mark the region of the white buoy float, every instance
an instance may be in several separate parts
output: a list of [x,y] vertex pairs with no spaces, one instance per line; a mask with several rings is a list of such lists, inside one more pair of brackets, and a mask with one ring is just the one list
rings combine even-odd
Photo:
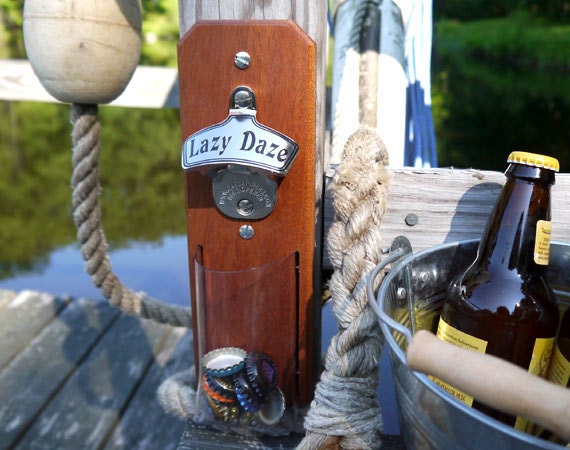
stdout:
[[24,5],[23,24],[24,41],[27,56],[36,75],[46,90],[59,101],[67,103],[100,104],[109,103],[121,94],[129,82],[139,61],[142,41],[142,11],[140,0],[98,0],[94,1],[78,0],[26,0]]

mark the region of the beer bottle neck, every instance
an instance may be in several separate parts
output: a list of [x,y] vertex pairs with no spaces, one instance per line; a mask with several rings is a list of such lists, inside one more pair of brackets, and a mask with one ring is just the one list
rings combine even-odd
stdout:
[[513,272],[522,277],[530,276],[542,270],[542,266],[535,263],[533,257],[535,245],[537,224],[539,220],[549,221],[551,216],[550,197],[550,188],[554,181],[554,172],[544,169],[516,164],[511,164],[506,172],[507,180],[490,218],[480,244],[479,257],[488,264],[489,269],[493,268],[493,271],[506,271]]

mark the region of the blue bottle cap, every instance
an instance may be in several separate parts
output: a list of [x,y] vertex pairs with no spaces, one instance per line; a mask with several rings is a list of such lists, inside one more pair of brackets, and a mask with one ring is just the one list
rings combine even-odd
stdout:
[[260,410],[264,400],[259,396],[248,381],[246,373],[242,370],[232,375],[236,391],[237,400],[245,411],[254,413]]

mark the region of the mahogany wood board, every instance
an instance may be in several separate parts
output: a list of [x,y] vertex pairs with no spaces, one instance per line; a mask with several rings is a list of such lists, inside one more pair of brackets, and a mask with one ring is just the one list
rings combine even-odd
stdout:
[[[319,310],[320,300],[314,291],[316,206],[315,179],[316,64],[316,48],[314,43],[293,21],[200,21],[193,26],[179,43],[179,67],[181,124],[183,141],[200,129],[222,122],[228,116],[230,95],[236,87],[244,85],[252,89],[256,97],[258,122],[291,137],[299,146],[299,152],[288,174],[278,181],[278,195],[275,210],[266,218],[253,221],[228,218],[218,211],[213,199],[211,178],[196,172],[185,173],[188,243],[192,293],[196,292],[194,255],[200,248],[206,270],[203,310],[207,318],[206,351],[223,346],[240,346],[249,351],[264,351],[276,361],[286,398],[302,405],[308,404],[312,396],[316,374],[315,366],[320,347]],[[246,271],[284,258],[293,254],[297,263],[286,265],[297,278],[292,283],[288,274],[274,275],[275,283],[267,282],[249,293],[239,294],[239,277],[226,277],[223,273]],[[240,51],[247,51],[251,56],[250,67],[242,71],[234,65],[234,56]],[[252,225],[255,233],[251,240],[239,238],[238,230],[244,224]],[[223,289],[234,294],[225,298],[214,298],[221,289],[219,278],[230,284]],[[261,339],[258,333],[262,323],[268,334]],[[196,295],[192,295],[192,308],[197,313]],[[198,314],[194,314],[194,329],[198,329]],[[258,299],[247,301],[253,291]],[[292,301],[290,289],[297,291]],[[195,343],[196,356],[200,353]]]

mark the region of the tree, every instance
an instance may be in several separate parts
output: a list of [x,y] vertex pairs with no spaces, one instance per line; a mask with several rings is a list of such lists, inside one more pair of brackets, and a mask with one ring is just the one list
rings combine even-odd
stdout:
[[[143,45],[141,57],[141,63],[151,65],[167,65],[172,66],[176,65],[176,43],[178,39],[178,17],[177,13],[178,5],[176,0],[142,0],[143,14]],[[0,0],[0,58],[26,59],[22,29],[24,0]]]

